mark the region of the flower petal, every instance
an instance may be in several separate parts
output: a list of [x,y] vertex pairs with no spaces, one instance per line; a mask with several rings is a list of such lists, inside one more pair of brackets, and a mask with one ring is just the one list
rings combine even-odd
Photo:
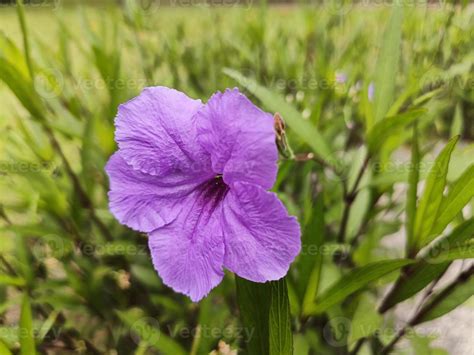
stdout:
[[290,265],[301,249],[300,232],[300,227],[295,217],[289,217],[285,208],[274,193],[268,192],[255,185],[244,183],[235,183],[223,203],[223,222],[226,252],[225,253],[224,266],[241,277],[256,282],[262,282],[279,279],[286,275]]
[[198,129],[198,142],[211,154],[212,166],[216,174],[223,174],[225,182],[229,185],[236,181],[241,181],[253,183],[268,189],[272,187],[276,179],[278,154],[275,142],[275,134],[273,126],[273,117],[269,114],[264,112],[257,107],[246,97],[236,89],[229,89],[222,93],[218,92],[212,96],[208,102],[196,115],[196,122]]
[[132,168],[122,157],[122,151],[118,150],[109,160],[105,169],[110,179],[109,204],[110,210],[119,221],[133,229],[143,232],[149,232],[174,220],[181,208],[180,202],[208,177],[202,176],[190,176],[182,174],[175,174],[164,177],[158,177],[145,174]]
[[224,276],[223,269],[224,248],[223,235],[221,225],[221,207],[218,200],[207,198],[205,189],[198,189],[188,197],[180,214],[174,222],[152,232],[149,237],[149,244],[154,266],[164,283],[176,291],[189,296],[193,302],[197,302],[209,293],[211,289],[218,285]]
[[116,140],[122,153],[122,157],[135,169],[148,174],[161,176],[176,172],[188,172],[200,174],[204,170],[210,171],[210,156],[196,142],[197,130],[192,118],[199,108],[203,106],[200,100],[194,100],[188,97],[184,93],[164,87],[150,87],[144,89],[140,95],[124,104],[120,105],[115,122],[116,126]]

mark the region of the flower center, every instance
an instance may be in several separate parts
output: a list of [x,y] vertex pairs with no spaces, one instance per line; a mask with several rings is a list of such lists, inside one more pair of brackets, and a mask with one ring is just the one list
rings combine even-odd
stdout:
[[223,179],[222,175],[216,175],[215,177],[203,183],[202,188],[204,198],[208,203],[212,203],[212,209],[216,208],[218,204],[222,201],[228,192],[229,188],[225,183]]

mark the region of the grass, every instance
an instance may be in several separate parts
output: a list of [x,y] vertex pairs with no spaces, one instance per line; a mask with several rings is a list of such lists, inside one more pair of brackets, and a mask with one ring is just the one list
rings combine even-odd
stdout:
[[[0,132],[0,234],[0,268],[6,277],[0,279],[0,341],[13,351],[31,348],[31,338],[22,342],[20,318],[46,337],[35,337],[38,352],[72,351],[82,346],[87,353],[119,352],[128,353],[209,353],[222,340],[236,349],[246,348],[244,329],[239,320],[232,274],[199,305],[165,287],[152,268],[147,248],[147,237],[118,224],[107,209],[108,181],[102,168],[115,149],[113,120],[119,104],[137,95],[145,85],[166,85],[205,101],[215,91],[238,86],[256,103],[271,112],[281,112],[288,126],[286,134],[298,159],[281,160],[275,191],[303,226],[303,252],[287,276],[295,354],[339,352],[327,330],[338,331],[337,319],[365,325],[337,343],[348,349],[359,343],[362,353],[372,353],[369,344],[390,345],[390,340],[362,330],[380,328],[382,334],[391,334],[390,314],[378,314],[375,304],[382,297],[381,286],[395,280],[400,272],[380,276],[373,264],[406,256],[403,247],[389,246],[382,239],[404,230],[406,212],[414,221],[422,190],[411,196],[409,213],[405,209],[404,189],[417,183],[407,163],[413,135],[412,124],[417,118],[420,149],[420,181],[428,178],[437,191],[449,190],[465,170],[464,181],[471,181],[468,168],[474,163],[473,49],[470,41],[474,28],[474,7],[414,6],[404,9],[400,47],[384,40],[397,32],[396,19],[392,30],[384,34],[394,6],[347,5],[342,11],[326,6],[267,6],[214,8],[199,6],[182,8],[154,7],[146,11],[132,5],[122,8],[115,5],[25,9],[34,78],[28,74],[21,31],[14,8],[0,8],[0,61]],[[441,146],[458,133],[462,136],[450,159],[449,171],[441,171],[439,180],[428,176]],[[447,230],[472,220],[472,199],[465,205],[465,195],[452,204],[455,216]],[[347,274],[337,300],[324,298],[324,304],[335,305],[321,314],[313,314],[313,300],[332,296],[324,292]],[[410,338],[419,351],[431,351],[431,346],[422,336]],[[375,101],[367,92],[372,84],[387,94]],[[452,301],[455,307],[465,301],[461,297]],[[24,312],[18,315],[22,298]],[[377,276],[376,285],[367,284]]]

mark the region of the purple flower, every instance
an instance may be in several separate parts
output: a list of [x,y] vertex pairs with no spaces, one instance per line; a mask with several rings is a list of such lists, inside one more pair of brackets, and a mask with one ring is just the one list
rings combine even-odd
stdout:
[[116,120],[116,139],[119,149],[110,159],[106,167],[110,180],[110,210],[121,223],[149,235],[149,245],[155,269],[167,285],[197,301],[203,297],[222,280],[225,268],[248,280],[259,282],[279,279],[287,273],[289,266],[300,250],[300,229],[296,218],[290,216],[275,194],[267,191],[275,183],[278,157],[272,115],[261,111],[236,89],[215,93],[205,105],[199,100],[194,100],[179,91],[163,87],[152,87],[146,89],[137,97],[120,106]]
[[336,72],[335,77],[335,79],[336,83],[340,84],[344,84],[346,83],[348,78],[346,73],[342,72]]
[[372,102],[374,98],[375,92],[375,86],[373,82],[371,82],[368,87],[368,100]]

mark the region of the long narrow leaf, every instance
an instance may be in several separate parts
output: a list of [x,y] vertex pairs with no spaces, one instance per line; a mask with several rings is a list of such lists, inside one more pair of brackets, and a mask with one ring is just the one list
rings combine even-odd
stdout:
[[275,355],[279,354],[284,355],[289,355],[293,354],[293,336],[291,326],[291,318],[287,287],[285,278],[270,283],[271,291],[271,300],[269,316],[269,330],[270,354]]
[[345,275],[334,284],[317,299],[310,311],[311,314],[317,314],[325,311],[331,307],[343,301],[349,295],[364,288],[370,283],[389,273],[399,269],[414,262],[415,261],[404,259],[396,259],[371,263],[356,269]]
[[11,352],[6,345],[1,339],[0,342],[0,355],[9,355],[13,354]]
[[396,282],[393,288],[385,299],[384,303],[381,307],[382,312],[411,297],[426,287],[431,282],[439,277],[446,271],[451,262],[445,262],[441,259],[437,259],[441,253],[448,251],[452,248],[456,248],[456,246],[462,245],[474,236],[474,219],[471,219],[455,228],[451,233],[443,238],[438,240],[422,250],[417,258],[420,259],[416,264],[409,266]]
[[35,355],[36,353],[32,315],[32,312],[29,297],[26,293],[23,297],[23,302],[22,302],[20,319],[19,338],[21,350],[21,355]]
[[430,234],[435,236],[440,234],[455,217],[469,202],[474,196],[474,165],[470,165],[462,175],[454,184],[447,195],[442,201],[439,210],[438,217],[436,218],[436,222]]
[[416,323],[417,324],[438,318],[451,311],[469,299],[474,293],[474,277],[468,272],[464,272],[459,280],[459,282],[453,283],[433,296],[420,312],[421,316]]
[[240,311],[240,315],[245,330],[253,330],[253,335],[246,344],[247,350],[249,354],[269,354],[269,316],[270,290],[267,284],[257,284],[247,280],[236,277],[237,296]]
[[411,157],[411,161],[407,193],[406,212],[406,254],[409,256],[414,244],[414,232],[416,216],[417,193],[418,189],[417,188],[419,179],[420,152],[418,138],[418,130],[415,122],[413,129],[413,135]]
[[[303,299],[303,314],[307,314],[317,295],[319,287],[324,256],[320,251],[324,241],[324,207],[323,194],[321,193],[318,197],[314,209],[314,213],[312,218],[312,222],[305,231],[303,238],[303,252],[300,258],[299,264],[302,265],[301,271],[306,279],[300,280],[300,282],[307,281],[303,283],[306,287]],[[315,256],[310,251],[314,249],[317,251]]]
[[470,259],[474,258],[474,243],[470,242],[471,243],[466,243],[462,245],[459,245],[446,251],[442,252],[437,256],[430,259],[431,262],[441,262],[452,261],[462,259]]
[[417,250],[427,244],[434,239],[430,234],[430,232],[436,220],[443,196],[443,192],[445,187],[450,158],[459,137],[455,137],[448,142],[448,143],[436,159],[426,181],[426,184],[424,192],[417,209],[417,213],[415,225],[415,232],[414,236],[415,240],[414,244]]
[[423,114],[426,113],[426,109],[413,109],[415,110],[408,111],[396,116],[388,117],[376,123],[370,131],[369,131],[367,139],[369,147],[370,153],[376,153],[389,137],[397,135],[407,126],[415,121],[419,117]]
[[402,20],[403,16],[403,7],[399,2],[395,2],[393,7],[392,14],[383,36],[376,69],[375,82],[375,118],[376,122],[382,120],[388,111],[394,99],[396,77],[401,49]]
[[282,354],[292,354],[293,347],[288,296],[286,283],[286,279],[264,283],[256,283],[240,278],[236,276],[237,295],[242,321],[244,326],[248,331],[252,331],[253,335],[246,344],[248,353],[251,354],[269,354],[273,355]]

